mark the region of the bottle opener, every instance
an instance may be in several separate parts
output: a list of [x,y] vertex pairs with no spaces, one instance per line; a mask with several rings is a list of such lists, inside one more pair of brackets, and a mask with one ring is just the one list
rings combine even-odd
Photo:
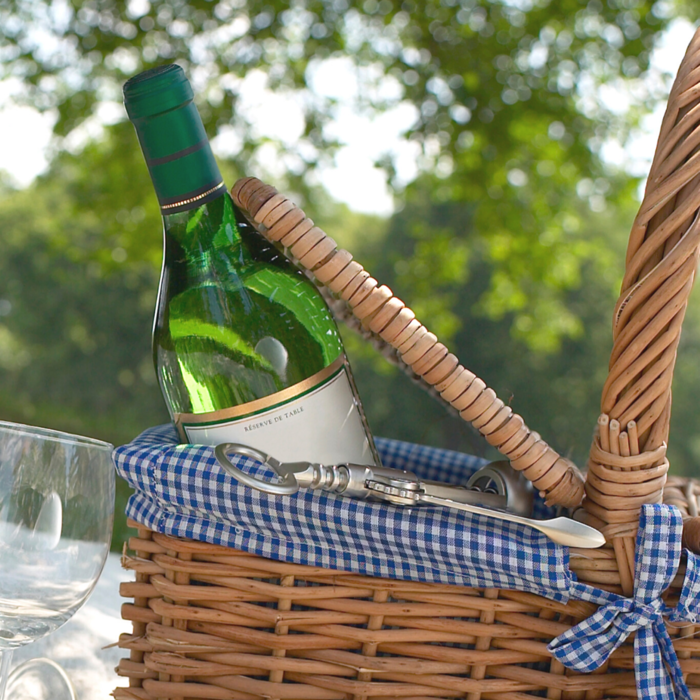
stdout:
[[[324,465],[302,461],[282,463],[264,452],[247,446],[233,443],[222,443],[215,448],[215,455],[221,467],[236,480],[250,487],[271,495],[293,495],[303,488],[325,490],[344,497],[379,500],[402,506],[422,506],[429,505],[449,508],[525,525],[540,531],[556,543],[566,546],[585,548],[597,548],[605,543],[604,536],[596,529],[566,517],[543,520],[528,518],[532,505],[532,492],[529,483],[506,462],[494,462],[475,472],[465,487],[421,479],[413,472],[374,466],[350,464]],[[235,454],[252,458],[271,468],[281,479],[276,483],[257,478],[242,471],[230,461],[229,456]]]

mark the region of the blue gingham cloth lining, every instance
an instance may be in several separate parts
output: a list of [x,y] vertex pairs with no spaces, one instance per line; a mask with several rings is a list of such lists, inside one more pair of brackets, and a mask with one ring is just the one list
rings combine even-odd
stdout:
[[[632,632],[636,632],[634,643],[636,685],[639,699],[669,700],[678,697],[691,700],[691,694],[684,680],[682,670],[664,621],[694,623],[700,620],[700,560],[693,554],[681,549],[682,519],[678,508],[666,505],[643,505],[641,514],[636,546],[634,593],[630,599],[576,582],[572,586],[572,597],[595,603],[600,606],[592,616],[565,632],[551,642],[549,648],[553,655],[566,666],[579,671],[588,672],[599,668]],[[682,553],[686,555],[686,573],[678,604],[675,608],[669,608],[661,597],[662,592],[670,585],[679,567]]]
[[[663,505],[643,505],[637,542],[634,596],[630,600],[579,582],[568,567],[568,551],[529,528],[444,509],[409,508],[352,500],[325,493],[302,491],[294,496],[270,496],[239,484],[219,468],[211,447],[178,444],[177,432],[169,425],[147,430],[133,442],[114,451],[116,470],[136,489],[127,506],[128,516],[158,532],[228,546],[275,559],[383,577],[472,586],[531,591],[562,602],[572,598],[593,602],[600,606],[591,617],[551,641],[550,652],[568,668],[586,672],[598,668],[631,632],[635,632],[635,670],[639,697],[655,700],[691,699],[664,621],[700,623],[700,559],[686,551],[686,575],[677,607],[670,609],[660,597],[675,575],[681,559],[682,520],[678,509]],[[463,484],[483,461],[460,453],[378,438],[377,446],[385,466],[414,471],[422,478]],[[270,475],[260,463],[243,457],[233,459],[242,470],[269,479]],[[535,517],[552,517],[546,507],[538,501]]]
[[[178,444],[178,435],[170,425],[147,430],[133,442],[114,451],[117,470],[136,490],[127,507],[128,516],[156,531],[227,546],[284,561],[349,571],[374,576],[472,586],[507,588],[543,593],[562,601],[569,597],[568,552],[531,528],[439,508],[409,508],[340,497],[329,493],[304,490],[293,496],[271,496],[238,483],[219,467],[211,447]],[[377,446],[385,466],[411,470],[423,478],[462,484],[484,461],[468,455],[379,438]],[[270,480],[270,473],[259,462],[243,457],[231,458],[243,470]]]

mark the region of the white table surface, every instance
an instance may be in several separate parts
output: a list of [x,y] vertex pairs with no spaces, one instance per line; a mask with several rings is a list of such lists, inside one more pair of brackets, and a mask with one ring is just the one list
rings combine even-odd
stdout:
[[[119,582],[134,580],[134,573],[121,568],[119,554],[110,554],[101,577],[87,603],[61,628],[52,634],[36,642],[16,650],[13,655],[12,667],[24,660],[36,657],[47,657],[59,663],[67,672],[74,684],[79,700],[108,700],[115,687],[128,685],[127,679],[118,677],[114,670],[120,659],[128,655],[127,651],[116,648],[103,649],[109,645],[117,642],[121,633],[131,631],[131,623],[121,619],[120,610],[123,600],[119,595]],[[9,697],[5,700],[25,700]]]

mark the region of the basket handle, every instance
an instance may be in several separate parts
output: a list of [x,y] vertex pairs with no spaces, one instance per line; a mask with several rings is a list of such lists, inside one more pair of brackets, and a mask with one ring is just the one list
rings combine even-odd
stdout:
[[282,245],[315,279],[348,304],[354,323],[369,331],[380,344],[393,348],[405,364],[430,387],[434,387],[441,400],[457,410],[462,419],[469,422],[520,471],[526,476],[541,493],[548,504],[573,507],[579,504],[583,495],[583,477],[573,463],[556,452],[516,414],[480,379],[460,364],[458,358],[417,320],[414,313],[384,285],[380,285],[347,251],[337,248],[336,243],[312,222],[293,202],[256,178],[243,178],[232,187],[233,200],[244,210],[254,226],[271,242]]
[[660,502],[668,468],[666,454],[671,408],[671,384],[681,329],[698,262],[700,240],[700,30],[692,39],[671,91],[643,201],[632,227],[626,258],[626,269],[613,319],[613,345],[608,379],[604,385],[597,433],[591,449],[584,505],[589,521],[601,528],[613,543],[623,579],[630,578],[633,567],[634,538],[642,504]]

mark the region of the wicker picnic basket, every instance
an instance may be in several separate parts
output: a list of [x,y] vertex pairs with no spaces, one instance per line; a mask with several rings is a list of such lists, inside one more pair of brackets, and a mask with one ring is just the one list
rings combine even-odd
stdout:
[[[124,618],[133,621],[133,634],[121,636],[120,646],[130,651],[117,670],[130,684],[113,692],[117,699],[186,698],[232,700],[275,698],[334,700],[397,697],[414,700],[439,697],[499,700],[525,700],[537,697],[578,699],[637,697],[631,636],[595,674],[568,671],[547,649],[548,642],[592,614],[597,606],[579,601],[560,603],[526,592],[393,580],[276,561],[216,545],[165,536],[133,522],[138,532],[123,563],[136,574],[135,582],[122,584]],[[549,503],[575,508],[575,515],[604,531],[608,545],[598,550],[571,550],[570,566],[580,581],[626,596],[633,594],[635,539],[642,504],[665,502],[677,506],[687,520],[683,539],[696,537],[698,484],[689,479],[667,478],[666,446],[671,408],[671,382],[683,318],[697,265],[700,239],[700,32],[694,36],[673,87],[641,208],[632,228],[621,295],[613,319],[614,346],[585,481],[574,465],[556,453],[432,335],[388,288],[381,285],[286,198],[252,177],[235,184],[233,197],[267,239],[281,243],[327,290],[338,314],[354,324],[462,416],[532,481]],[[694,639],[698,624],[668,626],[686,683],[700,698],[700,639]],[[666,597],[677,598],[683,575],[682,565]]]

